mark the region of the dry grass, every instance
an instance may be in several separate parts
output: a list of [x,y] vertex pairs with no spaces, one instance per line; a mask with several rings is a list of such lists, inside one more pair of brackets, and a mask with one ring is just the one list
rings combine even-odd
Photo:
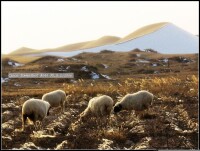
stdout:
[[4,58],[8,58],[12,60],[14,60],[20,63],[28,63],[37,59],[42,58],[40,57],[29,56],[25,56],[19,55],[20,56],[16,55],[6,55],[1,58],[3,59]]
[[[48,140],[52,143],[49,147],[45,137],[41,140],[31,138],[28,133],[29,141],[33,141],[36,145],[44,148],[48,147],[52,148],[64,140],[68,140],[68,147],[72,149],[96,149],[103,139],[111,140],[113,142],[111,146],[123,149],[126,147],[137,148],[142,146],[141,143],[145,144],[146,137],[151,138],[147,144],[146,148],[163,149],[193,149],[197,148],[198,138],[197,139],[198,115],[197,109],[198,109],[197,99],[198,93],[198,75],[189,75],[185,76],[181,75],[169,76],[149,78],[144,77],[142,78],[127,78],[111,82],[101,81],[97,82],[79,79],[77,84],[71,84],[67,83],[60,87],[57,85],[45,85],[41,88],[28,87],[19,89],[18,90],[11,88],[9,90],[3,89],[2,97],[3,97],[2,103],[10,102],[10,100],[14,100],[17,105],[21,106],[24,103],[19,101],[19,98],[26,95],[33,97],[41,98],[44,93],[60,88],[64,90],[68,94],[72,94],[70,102],[66,108],[68,114],[73,114],[73,116],[61,116],[50,123],[46,122],[47,127],[52,127],[55,132],[62,133],[52,140]],[[77,125],[75,130],[69,128],[77,122],[77,116],[87,107],[80,104],[84,101],[89,101],[90,98],[101,94],[106,94],[111,96],[115,102],[121,97],[127,93],[132,93],[142,89],[148,90],[156,96],[154,104],[143,117],[137,118],[133,113],[125,112],[119,113],[119,116],[112,119],[110,124],[100,126],[96,123],[95,118],[88,119],[86,123]],[[9,144],[9,142],[3,141],[3,147],[9,149],[15,147],[17,147],[24,142],[24,136],[18,133],[11,137],[18,143]],[[21,125],[20,120],[15,120],[15,127],[20,129]],[[58,120],[62,118],[63,125],[59,121],[56,125],[56,120]],[[132,146],[129,144],[125,144],[127,140],[131,141]],[[2,135],[8,135],[8,132],[4,130]],[[18,111],[8,108],[8,109],[13,111],[18,115]],[[59,110],[54,110],[54,112],[59,112]],[[51,123],[55,126],[54,127],[50,126]],[[31,130],[26,132],[31,134]],[[17,119],[17,116],[12,117]],[[66,122],[67,125],[63,124]]]
[[[75,60],[66,59],[66,62],[57,62],[57,58],[44,58],[21,67],[3,66],[5,67],[2,73],[5,79],[7,73],[12,72],[55,72],[61,66],[66,67],[70,65],[75,71],[79,71],[85,64],[82,62],[88,61],[87,67],[91,70],[105,74],[111,75],[112,72],[124,70],[124,73],[117,76],[113,75],[111,80],[103,79],[94,80],[90,79],[82,79],[84,74],[80,73],[80,76],[77,76],[75,84],[67,79],[9,79],[9,81],[2,84],[2,129],[3,143],[2,147],[5,149],[20,148],[24,143],[33,142],[35,145],[45,149],[56,149],[57,145],[62,143],[62,141],[67,141],[66,148],[73,149],[96,149],[100,146],[109,147],[113,149],[135,149],[139,148],[150,149],[197,149],[198,145],[198,83],[199,81],[197,69],[197,63],[191,63],[184,66],[176,62],[171,64],[171,68],[175,70],[181,68],[181,72],[176,73],[172,72],[155,74],[140,74],[136,71],[141,67],[131,67],[126,69],[122,66],[134,58],[135,54],[141,53],[141,57],[150,57],[153,53],[133,52],[127,53],[97,53],[99,54],[86,53],[76,56],[82,63],[73,61]],[[87,106],[88,101],[93,97],[104,94],[112,97],[115,103],[122,97],[128,93],[132,93],[143,89],[152,92],[155,96],[155,100],[149,110],[145,111],[144,115],[140,117],[136,117],[134,112],[122,111],[118,115],[111,118],[109,123],[99,125],[94,118],[88,118],[87,123],[79,123],[78,120],[80,114]],[[50,112],[51,116],[45,119],[44,125],[45,129],[41,132],[45,132],[43,137],[36,137],[31,129],[28,128],[26,132],[20,132],[17,130],[21,128],[21,107],[25,100],[19,98],[26,96],[37,98],[41,98],[43,94],[57,89],[63,89],[66,93],[71,95],[69,102],[66,106],[66,110],[65,114],[60,114],[60,108],[56,108]],[[106,58],[104,64],[108,64],[109,68],[105,69],[100,66],[98,67],[95,65],[101,63],[102,58]],[[141,68],[148,70],[156,68],[149,66],[142,66]],[[14,86],[14,83],[20,83],[21,87]],[[44,70],[45,65],[49,67],[49,70]],[[189,57],[196,57],[195,54]],[[45,137],[51,135],[51,137]]]

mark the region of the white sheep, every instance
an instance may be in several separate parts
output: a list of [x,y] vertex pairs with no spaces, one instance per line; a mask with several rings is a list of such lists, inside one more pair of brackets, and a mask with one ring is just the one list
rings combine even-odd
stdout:
[[58,107],[60,104],[61,108],[61,112],[64,112],[65,108],[65,103],[67,99],[65,92],[62,90],[56,90],[45,94],[42,96],[42,100],[44,100],[50,103],[51,107]]
[[137,115],[146,109],[148,109],[148,108],[152,103],[154,96],[153,94],[147,91],[143,90],[137,92],[136,93],[130,94],[125,95],[121,100],[122,101],[117,102],[114,107],[114,113],[116,113],[122,110],[135,110],[135,114]]
[[27,117],[32,121],[33,121],[35,128],[37,127],[36,122],[39,121],[41,125],[43,123],[41,123],[44,118],[49,115],[50,105],[49,103],[40,99],[36,99],[32,98],[33,99],[30,99],[24,102],[23,106],[22,107],[22,129],[24,132],[25,124],[25,123],[27,119]]
[[83,121],[84,121],[90,116],[100,117],[104,117],[109,116],[112,110],[113,106],[113,99],[110,97],[106,95],[102,95],[102,96],[95,97],[90,100],[87,107],[80,115],[80,119]]

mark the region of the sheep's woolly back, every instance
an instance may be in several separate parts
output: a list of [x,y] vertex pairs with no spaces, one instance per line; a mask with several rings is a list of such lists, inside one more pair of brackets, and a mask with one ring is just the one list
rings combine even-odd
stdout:
[[88,114],[92,114],[94,116],[102,116],[109,115],[112,109],[113,105],[113,99],[110,97],[106,95],[101,96],[95,97],[90,100],[88,104],[88,106],[85,110],[82,115],[85,116],[90,115]]
[[38,115],[43,118],[46,116],[48,111],[50,107],[50,104],[48,102],[38,99],[33,99],[33,98],[28,100],[23,104],[22,109],[22,115],[26,114],[28,115],[33,113]]
[[121,104],[123,108],[123,109],[130,110],[134,109],[135,110],[141,110],[146,107],[150,105],[152,102],[154,97],[152,93],[151,93],[147,91],[143,90],[132,94],[128,94],[123,97],[121,101],[116,104],[117,106],[117,104]]
[[51,92],[50,92],[43,95],[42,100],[44,100],[50,103],[52,107],[56,107],[62,104],[64,104],[64,103],[66,100],[66,95],[64,91],[60,90],[56,90]]

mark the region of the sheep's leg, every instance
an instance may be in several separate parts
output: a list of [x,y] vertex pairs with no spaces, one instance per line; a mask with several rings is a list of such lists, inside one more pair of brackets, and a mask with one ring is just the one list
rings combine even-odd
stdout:
[[37,126],[38,128],[37,123],[38,115],[36,113],[33,119],[33,123],[34,123],[35,130],[37,130]]
[[43,130],[43,122],[41,120],[39,123],[40,128],[39,126],[40,130]]
[[61,109],[61,113],[64,113],[64,108],[63,101],[61,101],[60,104]]
[[27,119],[27,117],[24,113],[22,116],[22,131],[26,130],[25,129],[25,123]]
[[106,122],[105,120],[106,124],[106,127],[107,129],[110,124],[109,120],[109,116],[104,117],[106,118]]
[[108,121],[109,119],[108,123],[110,127],[111,127],[115,126],[113,124],[113,118],[114,118],[112,114],[112,116],[110,115],[109,114]]
[[[105,125],[105,117],[107,109],[107,106],[104,106],[100,108],[100,111],[102,119],[101,126]],[[98,115],[97,114],[97,116],[98,116]]]
[[37,130],[41,130],[41,122],[40,121],[36,121],[35,124],[36,124],[35,129]]
[[100,117],[96,117],[96,124],[99,130],[100,127],[102,127],[102,124],[99,118]]
[[37,122],[35,121],[33,121],[34,125],[34,129],[37,130]]
[[100,124],[102,130],[104,127],[105,122],[105,118],[103,117],[98,117],[99,121],[98,121]]
[[63,114],[65,111],[65,99],[62,103],[63,110]]
[[109,114],[107,117],[106,115],[106,127],[107,129],[110,125],[111,127],[111,118]]
[[101,121],[101,127],[104,128],[106,122],[105,121],[105,117],[103,116],[104,117],[100,117],[102,118]]

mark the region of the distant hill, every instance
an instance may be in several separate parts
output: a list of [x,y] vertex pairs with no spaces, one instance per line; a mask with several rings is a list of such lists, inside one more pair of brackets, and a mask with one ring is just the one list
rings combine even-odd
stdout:
[[9,54],[13,57],[16,55],[23,55],[29,57],[55,56],[66,57],[70,57],[78,54],[84,52],[99,52],[103,50],[114,51],[129,51],[133,50],[137,48],[141,50],[155,50],[155,52],[167,54],[182,54],[199,53],[199,36],[196,36],[186,31],[171,23],[167,22],[161,22],[159,23],[151,24],[143,27],[129,34],[123,38],[112,36],[105,36],[95,40],[66,45],[60,47],[49,49],[36,50],[29,48],[23,47],[17,50],[16,50]]
[[133,39],[143,36],[147,34],[149,34],[156,31],[164,26],[168,24],[168,22],[160,22],[162,23],[158,23],[145,26],[141,28],[140,28],[132,33],[119,40],[118,43],[121,42],[123,42]]
[[33,53],[38,51],[35,49],[33,49],[25,47],[22,47],[18,49],[14,51],[13,50],[10,54],[9,52],[9,55],[18,55],[20,54]]
[[80,48],[83,49],[90,48],[104,45],[111,44],[112,44],[120,40],[122,38],[119,37],[109,36],[106,36],[102,37],[94,41],[87,44]]
[[66,52],[75,50],[80,49],[86,45],[94,41],[86,41],[88,42],[83,42],[71,44],[55,48],[49,49],[43,49],[38,52],[54,52],[59,51]]

